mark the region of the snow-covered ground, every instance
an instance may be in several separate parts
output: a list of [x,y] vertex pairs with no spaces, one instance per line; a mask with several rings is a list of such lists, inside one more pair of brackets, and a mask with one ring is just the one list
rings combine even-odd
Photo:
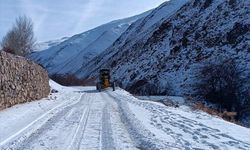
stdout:
[[50,81],[52,88],[57,89],[59,93],[52,94],[49,98],[25,104],[18,105],[0,112],[0,149],[34,149],[38,150],[49,149],[73,149],[89,149],[87,150],[98,149],[110,150],[117,149],[218,149],[250,149],[250,129],[239,126],[201,112],[193,112],[188,107],[183,105],[178,108],[169,107],[157,102],[139,100],[124,90],[118,89],[114,92],[111,90],[107,90],[100,93],[96,91],[94,87],[77,87],[67,88]]
[[[138,132],[142,137],[135,139],[137,143],[141,143],[142,149],[146,149],[150,146],[154,149],[233,149],[231,150],[240,149],[250,149],[250,129],[233,124],[234,123],[227,122],[221,119],[207,114],[203,112],[196,112],[192,111],[189,107],[183,105],[178,108],[168,107],[160,103],[149,101],[141,101],[124,91],[117,93],[113,93],[114,97],[119,97],[117,100],[120,104],[123,114],[127,120],[129,126],[134,127],[130,129],[137,132],[131,133],[136,137]],[[174,100],[180,101],[180,97]],[[144,143],[151,143],[148,145]],[[173,97],[167,97],[170,98],[175,98]]]

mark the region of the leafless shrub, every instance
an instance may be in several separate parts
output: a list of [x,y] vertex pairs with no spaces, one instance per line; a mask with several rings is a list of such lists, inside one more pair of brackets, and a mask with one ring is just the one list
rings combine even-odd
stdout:
[[12,28],[5,36],[2,40],[1,42],[1,46],[2,46],[4,51],[21,56],[25,56],[31,52],[34,48],[35,44],[35,41],[33,29],[33,24],[31,19],[26,16],[21,16],[17,18],[15,23]]
[[211,108],[207,106],[201,102],[197,102],[193,104],[191,108],[193,109],[191,110],[201,110],[211,115],[217,116],[221,116],[219,111],[213,108]]
[[202,66],[198,73],[198,79],[201,81],[196,85],[197,91],[197,95],[199,95],[204,99],[209,101],[220,105],[220,107],[224,108],[230,111],[234,110],[238,108],[240,104],[239,87],[239,77],[236,66],[234,61],[230,59],[226,59],[228,60],[223,60],[219,62],[209,63]]
[[133,82],[131,85],[125,88],[127,90],[133,94],[140,95],[158,95],[172,95],[172,89],[171,85],[167,82],[164,82],[164,84],[157,80],[152,80],[144,78],[144,79]]
[[191,110],[197,111],[195,110],[200,110],[214,116],[217,116],[223,118],[223,119],[237,124],[241,124],[240,123],[236,121],[237,113],[238,112],[229,112],[224,110],[223,112],[218,111],[216,108],[212,108],[208,106],[207,106],[201,102],[196,102],[198,103],[194,103],[191,108],[193,109]]

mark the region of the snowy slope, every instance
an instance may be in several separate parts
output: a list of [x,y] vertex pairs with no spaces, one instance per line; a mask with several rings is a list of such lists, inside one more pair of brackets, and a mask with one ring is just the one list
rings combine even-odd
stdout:
[[[112,61],[114,56],[119,55],[121,53],[123,53],[129,49],[131,50],[139,44],[143,38],[146,38],[152,34],[152,30],[156,30],[162,23],[163,21],[168,19],[171,15],[173,15],[185,4],[190,0],[171,0],[164,3],[155,9],[149,14],[145,17],[140,19],[134,23],[128,28],[126,32],[125,31],[114,44],[105,51],[98,57],[94,58],[88,66],[84,66],[84,70],[82,67],[79,71],[78,69],[77,75],[80,77],[86,77],[90,75],[93,71],[93,73],[101,67],[105,67],[103,65],[109,64],[110,65],[108,60],[110,60],[114,64],[110,66],[107,67],[112,67],[116,64],[117,60]],[[125,67],[121,68],[127,69],[126,65]],[[132,59],[135,56],[131,56]]]
[[46,50],[53,46],[55,46],[68,39],[69,38],[66,37],[56,40],[49,41],[45,42],[41,42],[36,45],[34,52]]
[[155,102],[141,101],[134,97],[129,93],[121,89],[117,89],[116,91],[108,90],[101,92],[96,91],[94,87],[86,87],[68,88],[60,86],[53,82],[50,82],[53,88],[60,90],[58,94],[52,96],[57,96],[57,99],[44,100],[18,105],[0,112],[0,149],[48,149],[59,150],[63,149],[78,150],[91,150],[102,149],[106,150],[121,149],[127,149],[132,150],[141,149],[145,150],[162,149],[203,149],[210,150],[237,149],[246,150],[250,149],[250,129],[233,124],[216,117],[208,115],[202,112],[192,111],[188,106],[182,106],[178,108],[171,108]]
[[81,67],[86,65],[92,58],[103,51],[108,47],[128,28],[130,24],[134,22],[138,19],[147,15],[150,12],[148,12],[132,17],[114,21],[103,25],[96,28],[74,36],[70,38],[66,39],[66,40],[47,49],[42,51],[33,53],[30,57],[38,63],[43,65],[48,71],[50,75],[55,74],[64,74],[73,73],[80,69]]
[[[112,68],[114,78],[125,88],[130,91],[135,93],[160,94],[170,93],[176,95],[192,94],[193,90],[191,85],[195,80],[195,72],[198,67],[205,62],[212,62],[217,61],[222,58],[231,58],[236,61],[238,68],[241,73],[241,78],[244,82],[247,92],[249,92],[250,49],[249,45],[250,29],[250,14],[249,10],[250,5],[250,1],[232,0],[234,1],[216,0],[191,0],[184,4],[183,0],[173,0],[163,4],[146,17],[136,22],[110,47],[100,55],[92,60],[90,64],[78,71],[78,76],[83,77],[95,76],[97,72],[100,68]],[[168,8],[173,6],[172,3],[178,3],[182,1],[184,5],[177,5],[175,13],[171,15],[163,12],[168,12]],[[155,19],[161,11],[167,17],[160,19]],[[156,20],[155,24],[147,29],[147,24],[151,24]]]

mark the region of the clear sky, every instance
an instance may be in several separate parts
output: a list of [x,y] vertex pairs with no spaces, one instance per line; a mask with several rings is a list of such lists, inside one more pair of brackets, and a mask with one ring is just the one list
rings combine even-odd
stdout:
[[162,3],[168,0],[0,0],[0,41],[2,38],[11,27],[14,22],[16,17],[20,15],[25,15],[30,16],[34,23],[34,30],[36,37],[38,41],[44,41],[51,40],[74,35],[108,22],[114,20],[123,18],[135,15],[146,11],[156,7]]

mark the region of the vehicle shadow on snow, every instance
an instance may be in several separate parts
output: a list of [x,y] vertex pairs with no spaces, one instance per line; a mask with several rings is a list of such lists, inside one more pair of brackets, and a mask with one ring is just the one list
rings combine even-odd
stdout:
[[80,93],[99,93],[104,92],[113,91],[112,88],[105,88],[107,89],[102,89],[101,92],[95,89],[79,89],[79,91],[75,91],[73,92]]
[[89,93],[101,93],[97,90],[87,90],[85,91],[82,92]]
[[80,93],[101,93],[97,90],[83,90],[79,91],[75,91],[75,92]]

